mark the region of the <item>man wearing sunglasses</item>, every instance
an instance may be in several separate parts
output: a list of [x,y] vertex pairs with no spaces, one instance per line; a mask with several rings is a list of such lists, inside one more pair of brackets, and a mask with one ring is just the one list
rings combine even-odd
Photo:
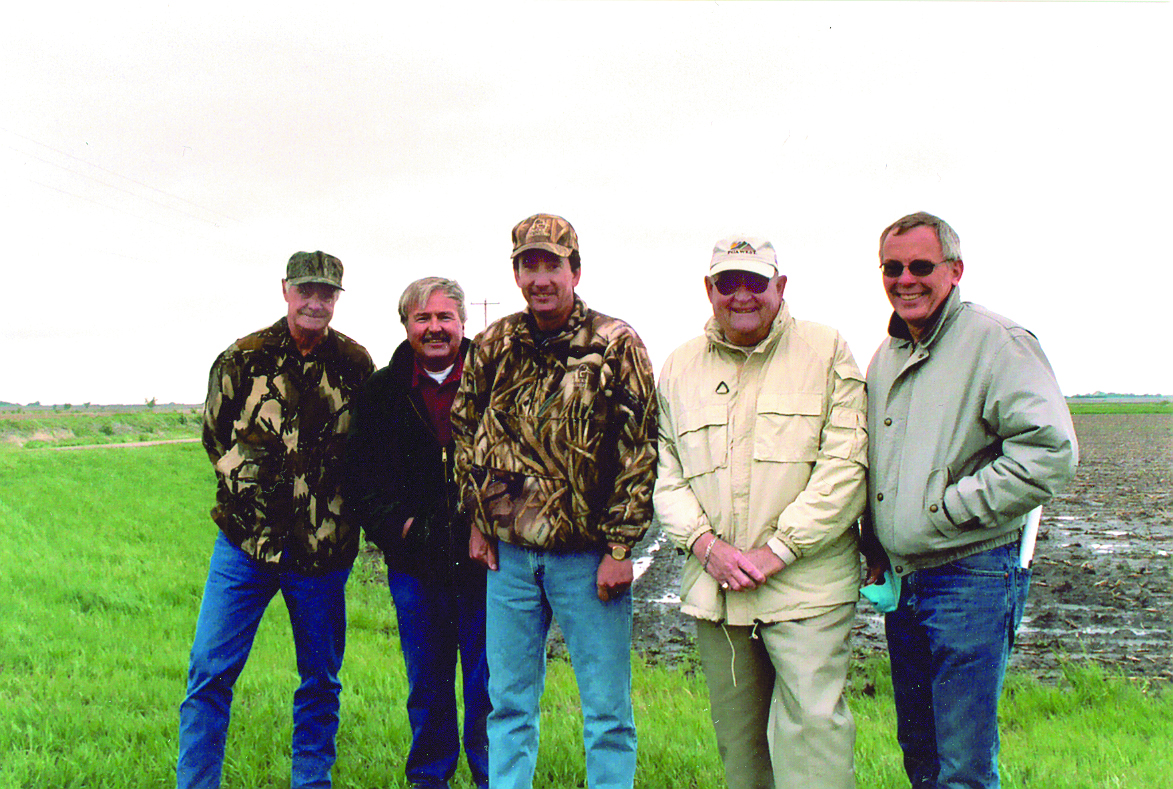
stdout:
[[1027,513],[1048,501],[1074,474],[1078,450],[1069,411],[1047,359],[1034,335],[1011,321],[960,298],[958,285],[964,270],[957,233],[937,216],[916,212],[886,227],[880,238],[881,281],[893,308],[886,340],[879,346],[868,369],[869,411],[868,509],[863,522],[863,548],[869,564],[868,582],[899,579],[896,609],[885,616],[897,716],[897,734],[912,787],[999,787],[997,707],[1009,653],[1023,610],[1030,574],[1020,558],[1019,544]]
[[703,334],[679,347],[665,363],[659,381],[659,465],[654,500],[656,515],[672,539],[689,554],[682,575],[682,611],[696,618],[697,644],[710,693],[711,713],[730,789],[850,789],[855,786],[853,765],[854,723],[843,694],[850,654],[848,643],[860,583],[855,523],[865,504],[866,402],[863,377],[842,337],[832,328],[793,319],[783,298],[787,278],[779,274],[774,247],[765,239],[737,236],[717,242],[704,285],[714,313]]

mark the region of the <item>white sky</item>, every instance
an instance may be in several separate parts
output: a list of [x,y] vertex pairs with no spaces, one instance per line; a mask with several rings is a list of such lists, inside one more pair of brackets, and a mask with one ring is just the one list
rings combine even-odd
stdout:
[[[538,210],[562,214],[574,224],[582,244],[581,296],[594,308],[628,320],[645,339],[657,369],[671,349],[699,332],[710,310],[701,285],[714,240],[735,231],[765,235],[779,250],[792,314],[838,327],[865,368],[891,313],[877,271],[877,234],[891,221],[916,209],[938,213],[959,231],[966,264],[962,295],[1016,320],[1038,334],[1067,394],[1107,391],[1173,394],[1169,300],[1172,257],[1161,234],[1171,228],[1170,104],[1173,9],[1168,3],[896,3],[396,3],[390,11],[321,11],[322,4],[77,4],[8,11],[0,35],[0,164],[5,296],[0,401],[55,403],[201,402],[214,356],[232,341],[284,314],[278,283],[292,251],[321,249],[341,257],[347,271],[333,326],[364,343],[381,366],[403,337],[395,303],[407,282],[432,273],[459,279],[472,302],[490,301],[489,320],[523,307],[509,265],[509,230]],[[483,328],[483,307],[470,307],[469,335]]]

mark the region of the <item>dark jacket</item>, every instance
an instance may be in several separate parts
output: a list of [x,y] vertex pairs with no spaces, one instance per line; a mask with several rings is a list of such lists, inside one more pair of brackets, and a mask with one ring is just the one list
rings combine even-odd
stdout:
[[[480,566],[468,558],[468,526],[454,521],[458,494],[453,479],[453,447],[441,445],[429,421],[427,409],[417,390],[413,387],[414,353],[406,340],[395,351],[389,364],[370,377],[357,399],[346,448],[344,491],[348,517],[361,526],[368,540],[382,550],[389,569],[444,581],[457,577],[457,573],[476,572]],[[406,539],[402,536],[402,526],[410,516],[415,519]],[[460,352],[466,354],[470,342],[465,338]]]

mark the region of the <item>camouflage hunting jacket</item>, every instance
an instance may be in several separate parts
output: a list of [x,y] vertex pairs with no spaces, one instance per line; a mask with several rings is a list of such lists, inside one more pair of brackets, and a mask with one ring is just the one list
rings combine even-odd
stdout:
[[515,313],[492,324],[473,341],[451,415],[456,448],[457,479],[461,481],[463,508],[483,534],[514,544],[554,551],[572,551],[598,547],[610,541],[633,546],[643,535],[651,519],[656,457],[656,407],[652,366],[641,340],[628,324],[591,310],[577,296],[567,327],[540,343],[534,333],[535,325],[528,312]]
[[218,486],[212,518],[231,541],[256,560],[276,564],[286,552],[289,569],[308,574],[321,574],[351,565],[357,552],[359,531],[342,520],[341,476],[344,448],[351,417],[351,403],[374,368],[367,349],[333,329],[308,355],[302,356],[289,331],[285,316],[275,324],[236,341],[217,358],[211,369],[204,415],[203,444],[215,468]]

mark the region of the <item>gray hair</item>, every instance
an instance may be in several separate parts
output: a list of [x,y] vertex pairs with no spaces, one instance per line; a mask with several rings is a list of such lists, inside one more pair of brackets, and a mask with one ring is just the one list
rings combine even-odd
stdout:
[[425,277],[409,284],[403,293],[399,301],[398,310],[401,323],[407,324],[409,313],[422,308],[433,295],[438,292],[456,302],[459,317],[462,323],[466,322],[465,294],[461,286],[456,281],[440,277]]
[[959,237],[950,225],[942,219],[926,212],[917,212],[903,217],[886,228],[880,236],[880,251],[881,257],[884,243],[890,234],[900,235],[907,231],[920,226],[927,226],[933,229],[940,244],[943,256],[945,261],[962,260]]

